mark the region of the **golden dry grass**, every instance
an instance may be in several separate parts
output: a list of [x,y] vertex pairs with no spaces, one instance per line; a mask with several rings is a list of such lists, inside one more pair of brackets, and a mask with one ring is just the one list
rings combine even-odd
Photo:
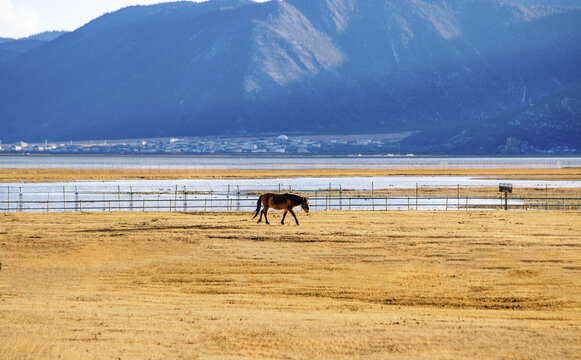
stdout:
[[162,170],[156,169],[20,169],[0,168],[0,182],[39,182],[89,180],[142,180],[189,179],[239,179],[262,178],[311,177],[341,177],[364,176],[493,176],[508,179],[566,180],[581,180],[581,168],[545,169],[523,168],[509,168],[489,169],[467,168],[425,169],[419,168],[377,169],[348,169],[266,170],[220,169],[177,170],[171,169]]
[[[142,358],[147,359],[192,358],[238,359],[247,358],[308,359],[318,358],[473,359],[579,359],[581,355],[581,212],[476,212],[331,212],[316,212],[308,217],[298,212],[302,227],[256,224],[247,213],[160,213],[0,214],[0,359]],[[280,217],[270,216],[273,224],[280,222]]]

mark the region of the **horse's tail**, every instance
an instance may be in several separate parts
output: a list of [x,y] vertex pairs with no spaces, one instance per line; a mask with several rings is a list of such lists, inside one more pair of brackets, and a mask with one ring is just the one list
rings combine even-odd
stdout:
[[261,195],[258,199],[257,203],[257,207],[253,217],[253,220],[260,212],[262,201],[262,199],[263,195]]

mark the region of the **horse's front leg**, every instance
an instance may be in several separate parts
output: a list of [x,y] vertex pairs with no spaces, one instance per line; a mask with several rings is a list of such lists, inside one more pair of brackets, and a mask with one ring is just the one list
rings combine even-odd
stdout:
[[284,221],[287,214],[288,210],[285,209],[283,215],[282,219],[281,224],[284,225]]
[[299,226],[300,226],[299,222],[293,210],[291,210],[293,209],[289,210],[291,214],[294,218],[296,222],[296,225]]

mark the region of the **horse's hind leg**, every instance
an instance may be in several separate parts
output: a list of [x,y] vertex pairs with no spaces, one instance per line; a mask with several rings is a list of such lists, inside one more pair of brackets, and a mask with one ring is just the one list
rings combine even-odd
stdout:
[[257,223],[261,223],[262,221],[262,217],[264,213],[264,208],[262,211],[261,209],[259,220],[258,219]]
[[294,218],[296,222],[296,225],[299,226],[300,226],[299,222],[293,210],[292,209],[290,210],[289,211]]
[[284,225],[284,221],[288,211],[285,209],[283,215],[282,219],[281,224]]
[[267,217],[268,209],[269,208],[265,208],[264,211],[264,216],[266,223],[266,224],[270,225],[270,224]]

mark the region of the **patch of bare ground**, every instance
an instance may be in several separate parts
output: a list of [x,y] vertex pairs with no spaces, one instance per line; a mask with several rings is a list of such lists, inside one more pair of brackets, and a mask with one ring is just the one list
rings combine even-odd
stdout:
[[341,359],[362,358],[428,359],[541,358],[577,359],[581,357],[581,231],[581,212],[469,211],[447,212],[331,212],[298,213],[302,226],[256,224],[249,213],[142,213],[0,214],[0,358],[13,359],[96,358],[271,358],[292,359],[335,358]]

